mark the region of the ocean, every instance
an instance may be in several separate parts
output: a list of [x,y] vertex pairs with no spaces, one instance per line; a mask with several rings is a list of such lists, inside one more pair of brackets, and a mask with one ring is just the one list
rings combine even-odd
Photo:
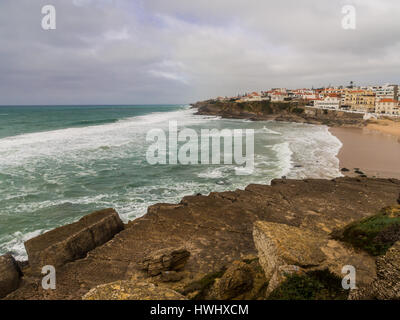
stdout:
[[[44,232],[75,221],[93,211],[110,207],[115,208],[125,222],[145,215],[148,206],[157,203],[177,203],[185,195],[231,190],[245,187],[251,183],[269,184],[272,179],[284,176],[288,178],[332,178],[341,176],[337,156],[342,144],[325,126],[267,121],[258,122],[224,119],[217,117],[194,115],[195,111],[184,105],[155,105],[135,106],[26,106],[0,107],[0,255],[10,251],[19,261],[27,258],[23,242]],[[198,132],[202,129],[255,129],[255,145],[254,149],[255,169],[251,175],[235,175],[235,165],[172,165],[150,165],[146,160],[146,152],[150,144],[145,138],[149,130],[157,128],[168,130],[168,125],[171,120],[177,121],[179,130],[190,127]]]

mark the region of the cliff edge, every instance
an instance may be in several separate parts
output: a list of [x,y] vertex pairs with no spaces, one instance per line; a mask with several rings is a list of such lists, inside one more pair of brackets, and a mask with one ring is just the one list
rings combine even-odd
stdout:
[[197,114],[202,115],[211,115],[220,116],[224,118],[259,120],[270,120],[291,122],[304,123],[344,127],[364,127],[367,122],[363,119],[364,115],[360,113],[351,113],[338,110],[319,109],[308,106],[301,102],[280,102],[260,101],[238,102],[208,100],[192,104],[192,107],[198,109]]

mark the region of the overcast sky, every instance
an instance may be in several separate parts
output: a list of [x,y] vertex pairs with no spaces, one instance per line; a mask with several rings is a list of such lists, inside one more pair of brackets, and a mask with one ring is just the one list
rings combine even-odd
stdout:
[[[105,104],[188,103],[218,95],[231,95],[252,90],[265,90],[271,87],[314,87],[345,84],[352,80],[357,84],[400,83],[400,0],[211,0],[0,0],[0,104]],[[57,30],[44,31],[41,26],[41,8],[48,3],[56,7]],[[356,30],[343,30],[341,22],[343,17],[342,10],[343,5],[354,5],[357,15]]]

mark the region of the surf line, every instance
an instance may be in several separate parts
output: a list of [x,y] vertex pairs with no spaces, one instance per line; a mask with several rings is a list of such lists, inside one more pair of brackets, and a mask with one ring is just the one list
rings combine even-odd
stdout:
[[168,164],[173,165],[179,164],[184,165],[195,165],[199,164],[210,165],[210,164],[217,165],[223,164],[228,165],[236,165],[241,166],[234,169],[237,175],[249,175],[253,173],[254,169],[254,129],[224,129],[220,130],[216,129],[201,129],[199,135],[194,129],[188,128],[184,128],[178,132],[178,125],[177,121],[169,121],[168,134],[163,129],[155,128],[147,132],[146,139],[147,142],[153,142],[148,148],[146,152],[146,159],[149,164],[154,165],[160,164],[164,165]]

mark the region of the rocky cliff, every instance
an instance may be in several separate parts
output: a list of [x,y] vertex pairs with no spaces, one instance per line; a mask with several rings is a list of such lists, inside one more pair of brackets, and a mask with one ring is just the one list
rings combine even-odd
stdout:
[[[56,290],[44,290],[41,286],[41,276],[29,265],[22,268],[23,277],[18,281],[16,272],[9,280],[11,290],[18,284],[18,289],[8,295],[6,299],[83,299],[108,299],[172,298],[199,299],[264,299],[271,295],[278,298],[282,296],[281,288],[299,282],[320,288],[320,282],[338,285],[337,278],[342,263],[351,263],[360,268],[361,285],[379,277],[383,284],[396,279],[398,252],[387,251],[389,255],[380,262],[388,261],[393,267],[385,272],[375,267],[375,258],[333,236],[335,230],[342,229],[353,222],[375,214],[383,207],[395,205],[399,198],[400,181],[395,179],[340,178],[332,180],[274,180],[271,185],[250,185],[244,190],[188,196],[177,204],[159,204],[149,207],[147,214],[121,227],[114,228],[102,214],[95,214],[86,226],[96,230],[96,237],[103,231],[108,241],[86,252],[86,242],[93,243],[90,237],[77,237],[85,227],[86,218],[73,227],[74,237],[66,237],[65,232],[68,228],[60,228],[52,231],[51,237],[45,235],[48,244],[43,247],[50,247],[55,243],[61,243],[79,253],[75,261],[59,259]],[[328,285],[328,295],[337,298],[347,298],[348,292],[332,291]],[[312,289],[310,298],[326,297],[326,293],[315,296]],[[114,219],[113,211],[106,211],[106,216]],[[46,253],[45,249],[41,259],[47,262]],[[15,270],[14,264],[8,262],[9,269]],[[78,238],[83,241],[71,241]],[[84,250],[77,250],[78,245]]]
[[363,119],[363,114],[345,112],[334,110],[325,110],[308,107],[303,103],[299,102],[275,102],[265,101],[243,102],[228,102],[208,100],[209,101],[198,102],[191,105],[198,110],[197,114],[204,115],[216,115],[225,118],[247,119],[254,120],[269,120],[317,124],[321,124],[331,126],[362,127],[367,123]]

